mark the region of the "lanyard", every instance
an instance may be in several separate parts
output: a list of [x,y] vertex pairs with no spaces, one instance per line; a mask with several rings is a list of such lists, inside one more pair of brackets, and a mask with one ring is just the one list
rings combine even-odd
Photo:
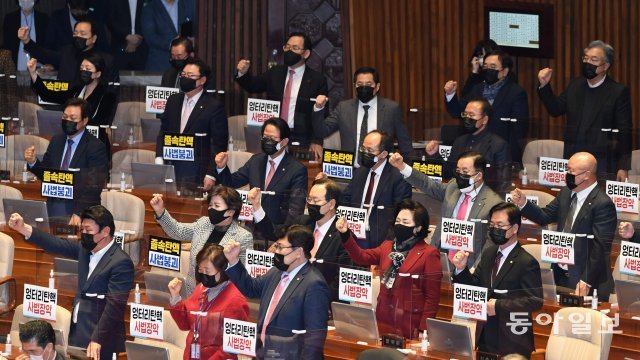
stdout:
[[[203,312],[207,312],[213,304],[219,294],[225,289],[228,284],[228,281],[218,293],[212,300],[207,302],[206,299],[209,290],[203,294],[202,298],[200,303],[199,312],[195,317],[194,326],[194,342],[197,342],[199,337],[199,332],[198,330],[200,327],[202,319],[202,316],[199,314]],[[206,303],[206,308],[205,306]]]

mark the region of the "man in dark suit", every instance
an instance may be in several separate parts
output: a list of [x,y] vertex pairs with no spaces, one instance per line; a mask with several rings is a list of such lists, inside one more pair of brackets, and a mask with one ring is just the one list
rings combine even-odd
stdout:
[[512,199],[522,210],[522,215],[542,226],[552,223],[558,223],[558,231],[576,234],[575,247],[574,265],[553,265],[556,284],[564,287],[575,288],[575,293],[582,296],[590,295],[597,288],[600,301],[607,301],[614,287],[610,264],[610,253],[617,222],[617,215],[614,203],[598,185],[597,160],[591,153],[581,152],[572,156],[569,160],[566,178],[567,186],[563,187],[557,197],[543,209],[527,201],[525,196],[517,187],[512,193]]
[[45,169],[67,170],[76,169],[74,183],[74,200],[51,198],[47,199],[47,207],[49,216],[71,217],[70,224],[80,226],[80,213],[86,208],[92,205],[101,204],[100,196],[107,179],[107,170],[108,158],[105,145],[85,129],[92,112],[90,104],[83,99],[71,98],[65,103],[63,112],[62,127],[64,134],[55,135],[51,140],[41,162],[37,157],[34,145],[25,150],[24,157],[30,171],[41,180]]
[[102,40],[96,46],[99,50],[104,52],[109,51],[109,46],[107,34],[104,25],[101,11],[98,11],[93,7],[92,0],[67,0],[64,7],[54,11],[51,15],[46,32],[45,37],[40,39],[41,44],[48,49],[53,50],[58,50],[63,48],[68,45],[72,46],[75,26],[78,21],[85,20],[93,21],[95,25],[93,29],[95,34]]
[[25,357],[19,356],[15,359],[20,360],[25,360],[30,359],[31,356],[38,357],[49,360],[65,360],[64,354],[57,353],[55,347],[56,341],[55,332],[51,324],[43,320],[32,320],[19,325],[19,336],[21,344],[21,349]]
[[78,287],[73,305],[71,326],[69,337],[69,345],[87,348],[87,356],[97,359],[112,359],[112,354],[125,351],[125,326],[124,317],[128,296],[133,284],[134,268],[131,259],[113,240],[115,229],[113,215],[101,205],[95,205],[84,210],[81,215],[82,223],[81,241],[58,238],[38,230],[25,223],[20,215],[15,213],[10,216],[9,227],[25,236],[25,240],[43,248],[46,252],[73,259],[78,261]]
[[308,187],[308,176],[306,167],[294,157],[288,154],[286,150],[290,137],[290,130],[285,121],[279,118],[270,118],[262,124],[262,147],[263,153],[253,155],[242,167],[232,174],[227,166],[228,152],[222,152],[215,156],[216,169],[209,172],[205,178],[204,184],[205,190],[213,186],[213,178],[223,185],[234,188],[239,188],[248,184],[250,188],[259,188],[270,192],[262,201],[262,205],[271,220],[275,224],[292,224],[304,211],[305,198]]
[[[315,134],[323,139],[337,130],[340,131],[341,149],[335,149],[353,152],[357,152],[363,144],[364,137],[373,130],[380,129],[388,133],[392,139],[397,139],[399,149],[403,156],[409,156],[412,151],[412,143],[411,138],[407,130],[399,104],[383,97],[377,96],[381,86],[377,69],[370,67],[361,67],[354,72],[354,82],[357,98],[341,101],[326,119],[324,109],[328,100],[327,96],[318,96],[314,107],[313,118],[313,125]],[[356,166],[360,166],[360,161],[357,156]]]
[[[181,74],[180,81],[181,92],[172,95],[168,98],[164,113],[161,116],[161,130],[158,135],[156,147],[156,163],[163,163],[163,141],[165,132],[195,135],[194,149],[195,153],[195,161],[179,161],[175,160],[170,162],[175,168],[177,180],[184,184],[188,183],[193,184],[199,183],[207,173],[214,169],[208,169],[212,158],[217,154],[226,150],[228,143],[228,123],[223,104],[205,91],[204,86],[211,75],[211,68],[201,60],[196,58],[189,58]],[[200,136],[196,134],[206,134],[206,136]]]
[[276,65],[260,75],[254,76],[249,73],[250,61],[245,59],[240,60],[237,66],[236,82],[249,93],[261,93],[266,91],[269,100],[280,101],[281,105],[280,117],[288,123],[292,133],[291,142],[298,142],[302,146],[309,146],[315,155],[316,159],[320,159],[322,152],[322,136],[315,134],[312,124],[313,100],[319,96],[328,94],[327,82],[324,75],[306,66],[306,61],[311,54],[312,46],[310,38],[303,33],[295,32],[289,35],[287,42],[283,47],[284,52],[284,65]]
[[[292,225],[275,243],[274,266],[264,275],[253,279],[239,261],[240,244],[233,240],[225,246],[224,252],[229,262],[226,273],[239,290],[247,297],[260,299],[257,329],[259,335],[256,349],[257,359],[264,359],[266,353],[270,358],[295,359],[323,359],[324,344],[326,336],[329,307],[329,290],[321,272],[309,263],[314,243],[313,235],[307,227],[300,225]],[[294,331],[305,331],[305,334],[295,334]]]
[[[496,245],[489,246],[482,251],[480,263],[472,274],[467,267],[468,253],[463,251],[456,252],[453,263],[456,269],[453,278],[454,282],[488,288],[487,315],[487,323],[478,323],[477,332],[477,346],[479,350],[504,356],[513,352],[529,358],[535,348],[534,341],[532,313],[542,308],[543,300],[541,273],[538,261],[518,243],[518,232],[521,225],[521,214],[517,206],[511,203],[502,202],[492,207],[490,211],[489,236]],[[515,320],[520,320],[523,324],[511,325]]]
[[[27,71],[26,64],[28,59],[24,50],[24,46],[16,36],[16,30],[22,27],[28,27],[29,29],[31,38],[36,39],[44,39],[46,32],[49,19],[47,15],[34,9],[34,6],[29,7],[22,1],[16,0],[16,3],[21,7],[20,9],[6,14],[4,18],[3,27],[3,47],[11,51],[14,63],[17,65],[17,71]],[[35,5],[39,2],[35,0]]]
[[393,140],[391,136],[382,130],[373,130],[365,137],[360,156],[363,160],[362,166],[355,170],[351,181],[344,191],[341,204],[351,207],[368,209],[368,229],[366,233],[367,239],[359,242],[360,248],[376,248],[383,241],[391,238],[388,233],[395,220],[393,215],[395,207],[399,202],[412,196],[411,186],[403,180],[402,175],[388,163],[387,159],[393,148]]
[[142,35],[141,19],[143,3],[145,1],[139,0],[132,2],[128,0],[110,0],[108,5],[105,3],[106,23],[111,35],[111,52],[114,57],[114,66],[119,70],[144,70],[147,58],[148,48]]
[[571,81],[565,90],[558,96],[554,95],[550,82],[553,70],[549,68],[542,69],[538,74],[539,85],[538,94],[550,115],[555,117],[567,114],[567,121],[564,134],[564,159],[580,151],[592,152],[598,161],[598,171],[602,174],[616,174],[617,181],[623,181],[627,178],[631,160],[631,131],[632,127],[630,97],[629,89],[608,76],[608,70],[613,66],[614,50],[609,44],[597,40],[591,42],[584,50],[582,61],[583,75]]
[[180,75],[188,59],[195,56],[193,43],[187,37],[179,37],[171,40],[170,51],[170,58],[169,60],[171,67],[164,71],[161,81],[161,87],[167,87],[178,88]]
[[[398,154],[391,155],[390,164],[398,169],[406,181],[432,198],[442,202],[442,217],[475,222],[473,252],[470,256],[470,264],[474,267],[479,263],[481,250],[491,244],[485,244],[486,236],[485,227],[480,220],[488,220],[489,210],[495,205],[501,202],[502,198],[491,189],[485,182],[486,160],[479,152],[468,151],[463,153],[458,157],[455,178],[446,184],[432,180],[426,175],[412,168],[404,162],[402,157]],[[441,251],[441,226],[438,225],[432,238],[432,245]],[[456,251],[449,250],[449,260],[451,261]]]
[[[341,244],[340,235],[335,226],[337,220],[336,211],[338,202],[341,196],[341,188],[331,179],[319,179],[314,181],[307,198],[307,206],[309,215],[302,215],[294,222],[305,226],[313,232],[314,240],[314,246],[311,252],[312,263],[320,270],[330,289],[332,301],[336,301],[340,298],[338,292],[339,284],[339,269],[341,265],[349,265],[351,261],[345,249]],[[270,241],[277,241],[276,228],[261,206],[261,196],[259,188],[252,188],[248,194],[248,201],[252,205],[255,228],[261,232]]]
[[529,111],[527,93],[513,79],[514,74],[510,74],[513,68],[513,60],[504,52],[497,50],[485,56],[481,73],[484,81],[475,85],[466,96],[459,100],[456,94],[457,82],[451,80],[446,83],[444,87],[446,99],[446,108],[450,115],[457,118],[466,107],[470,100],[476,98],[484,98],[491,104],[493,111],[488,124],[488,130],[499,136],[510,145],[510,158],[514,161],[521,162],[523,150],[527,136]]

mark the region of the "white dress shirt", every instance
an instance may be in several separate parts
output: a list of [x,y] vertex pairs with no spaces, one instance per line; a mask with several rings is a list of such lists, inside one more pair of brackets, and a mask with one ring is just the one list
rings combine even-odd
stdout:
[[[360,206],[362,208],[364,207],[365,203],[364,203],[367,192],[371,178],[371,172],[374,172],[376,175],[374,179],[374,187],[373,187],[370,199],[370,203],[373,203],[379,182],[379,180],[384,168],[386,165],[387,159],[385,158],[380,166],[374,170],[369,171],[362,195],[362,198]],[[352,205],[347,205],[350,206]]]

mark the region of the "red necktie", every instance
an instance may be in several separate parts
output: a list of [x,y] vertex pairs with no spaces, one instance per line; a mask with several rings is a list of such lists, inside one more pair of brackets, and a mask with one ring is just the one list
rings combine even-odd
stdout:
[[282,104],[281,114],[280,117],[288,123],[289,108],[290,104],[293,78],[295,71],[291,69],[289,71],[289,77],[287,82],[285,88]]
[[273,160],[269,160],[270,165],[270,169],[267,176],[264,189],[266,190],[267,189],[269,184],[272,179],[275,172],[275,163]]
[[289,279],[289,276],[286,274],[284,274],[281,279],[272,297],[270,305],[266,314],[261,333],[261,339],[263,346],[265,345],[266,331],[268,325],[282,295]]
[[[464,194],[464,198],[458,209],[456,216],[457,221],[458,220],[466,220],[466,216],[468,207],[469,205],[470,195],[468,194]],[[448,251],[448,257],[449,261],[453,263],[453,259],[458,250],[452,250],[454,249]]]
[[370,204],[373,191],[375,183],[375,177],[376,173],[372,171],[371,173],[370,171],[370,178],[369,183],[365,197],[364,204]]
[[320,236],[321,234],[319,229],[317,228],[316,228],[313,234],[314,238],[314,246],[311,252],[311,257],[314,258],[315,258],[315,256],[319,247]]

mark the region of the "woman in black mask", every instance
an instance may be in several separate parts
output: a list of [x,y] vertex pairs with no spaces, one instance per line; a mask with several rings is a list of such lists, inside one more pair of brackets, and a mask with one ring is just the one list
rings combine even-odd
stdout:
[[193,266],[196,262],[196,255],[208,243],[218,244],[223,246],[233,239],[241,244],[240,260],[244,263],[246,250],[253,250],[253,235],[240,226],[237,221],[242,205],[242,200],[239,193],[235,189],[220,185],[213,188],[209,194],[207,201],[208,205],[208,216],[204,216],[192,223],[181,223],[174,219],[165,208],[161,194],[154,194],[150,204],[156,215],[156,219],[164,231],[172,238],[180,241],[191,242],[189,271],[186,280],[187,294],[191,295],[196,287],[196,278]]
[[[245,321],[249,318],[249,307],[246,300],[234,284],[230,282],[224,270],[227,266],[228,262],[223,253],[223,247],[217,244],[207,244],[196,256],[196,266],[198,284],[192,295],[187,299],[183,300],[180,295],[182,284],[181,280],[174,278],[168,285],[171,296],[170,302],[171,306],[170,311],[172,317],[180,329],[184,331],[189,331],[184,349],[184,359],[198,358],[203,359],[236,359],[235,355],[223,352],[223,323],[222,319],[227,318]],[[206,313],[196,315],[195,312]]]
[[428,233],[429,217],[427,210],[419,203],[406,198],[396,206],[395,212],[394,239],[385,241],[377,248],[364,250],[358,246],[345,218],[341,217],[336,223],[336,227],[342,234],[343,245],[356,265],[377,265],[382,275],[376,313],[380,334],[393,333],[407,338],[416,339],[426,328],[426,318],[435,318],[440,298],[440,287],[442,275],[439,252],[433,247],[427,244],[424,239]]

